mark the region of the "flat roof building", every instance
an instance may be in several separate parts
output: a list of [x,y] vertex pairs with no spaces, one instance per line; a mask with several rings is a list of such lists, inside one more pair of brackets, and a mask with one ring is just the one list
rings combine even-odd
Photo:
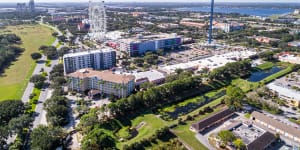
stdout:
[[109,48],[104,48],[106,49],[91,50],[82,52],[74,53],[67,54],[63,56],[64,64],[64,68],[65,74],[71,73],[76,71],[80,69],[87,68],[92,68],[96,70],[100,70],[109,69],[113,68],[116,64],[116,53],[113,49]]
[[288,87],[284,87],[275,82],[273,82],[267,85],[267,87],[273,92],[279,96],[279,98],[281,98],[287,101],[289,105],[290,106],[294,107],[298,107],[299,106],[300,98],[300,92],[299,92]]
[[181,45],[182,43],[182,39],[181,37],[176,35],[177,34],[162,34],[147,36],[143,36],[139,34],[136,37],[128,39],[123,39],[119,40],[120,44],[120,50],[128,52],[130,55],[131,56],[136,56],[144,54],[149,51],[151,52],[156,51],[159,49],[173,48]]

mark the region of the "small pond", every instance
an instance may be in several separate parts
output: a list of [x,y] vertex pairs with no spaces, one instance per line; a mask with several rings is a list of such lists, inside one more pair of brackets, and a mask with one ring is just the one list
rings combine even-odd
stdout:
[[276,66],[275,66],[273,67],[272,68],[268,70],[264,70],[260,71],[252,72],[249,78],[248,77],[248,81],[253,82],[258,82],[269,76],[278,72],[283,69]]

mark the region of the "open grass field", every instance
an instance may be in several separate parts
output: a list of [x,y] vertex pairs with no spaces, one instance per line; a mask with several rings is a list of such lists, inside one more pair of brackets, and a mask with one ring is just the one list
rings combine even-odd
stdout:
[[20,57],[7,68],[3,74],[1,74],[0,81],[0,100],[13,99],[21,99],[21,98],[31,76],[36,65],[34,60],[32,60],[30,54],[34,52],[38,52],[38,48],[42,45],[50,45],[56,40],[52,35],[53,30],[44,26],[38,25],[20,25],[18,26],[10,26],[5,29],[0,30],[0,34],[14,33],[22,38],[22,43],[21,47],[25,48],[25,50]]
[[[157,130],[169,125],[168,122],[164,121],[153,114],[143,114],[131,120],[130,121],[131,127],[137,127],[139,124],[143,122],[144,124],[138,130],[138,135],[128,141],[118,143],[118,148],[122,148],[126,143],[128,145],[138,141],[146,138],[146,139],[153,135],[155,132]],[[121,129],[126,128],[124,129],[128,128],[128,126],[127,126],[120,129],[118,134],[123,135],[127,133],[121,133],[126,131]]]

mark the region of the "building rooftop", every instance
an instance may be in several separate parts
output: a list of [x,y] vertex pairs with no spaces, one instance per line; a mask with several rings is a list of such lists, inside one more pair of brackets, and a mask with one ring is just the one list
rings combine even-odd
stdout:
[[236,128],[232,131],[235,135],[242,139],[243,141],[246,145],[250,144],[256,140],[258,138],[262,136],[265,132],[266,131],[253,125],[247,126],[243,124]]
[[182,63],[173,65],[163,66],[162,65],[161,70],[168,72],[166,73],[171,73],[175,72],[176,69],[185,69],[192,68],[194,67],[199,69],[197,70],[201,70],[204,68],[209,68],[210,70],[226,65],[227,63],[234,62],[238,59],[240,58],[243,59],[247,58],[252,55],[256,54],[256,52],[250,51],[233,51],[235,52],[231,52],[219,55],[216,55],[198,60],[192,61],[186,63]]
[[253,112],[252,112],[251,116],[254,117],[254,118],[264,122],[276,128],[277,129],[284,131],[298,138],[300,138],[300,130],[299,130],[295,128],[285,124],[281,122],[271,118],[267,116],[262,113],[255,111]]
[[300,101],[300,92],[297,91],[286,87],[281,86],[277,84],[275,83],[277,82],[273,82],[269,84],[268,83],[267,87],[272,90],[277,92],[281,95],[284,95],[282,96],[288,97],[295,100]]
[[265,133],[256,139],[251,143],[248,146],[247,144],[247,149],[250,150],[263,150],[270,144],[275,141],[276,137],[273,134],[269,132],[265,132]]
[[192,127],[197,131],[201,131],[211,125],[218,121],[233,115],[234,113],[235,112],[227,108],[225,109],[224,109],[218,113],[205,119],[198,122],[192,124]]
[[163,74],[162,72],[155,70],[149,70],[151,71],[139,72],[135,72],[131,74],[131,75],[135,76],[136,80],[144,78],[148,78],[148,79],[150,82],[164,78],[165,78],[164,72]]
[[115,51],[111,48],[102,48],[104,49],[90,50],[82,52],[78,52],[66,54],[63,56],[64,58],[67,57],[73,57],[85,55],[91,54],[102,53]]
[[140,34],[135,37],[133,37],[126,39],[122,39],[119,41],[124,42],[130,43],[130,42],[134,43],[147,41],[158,40],[160,40],[172,38],[177,38],[181,37],[174,33],[175,34],[162,34],[164,33],[155,35],[144,36]]
[[114,83],[118,83],[122,84],[123,83],[127,83],[135,79],[135,77],[131,75],[124,75],[116,74],[111,71],[106,70],[104,71],[97,71],[90,68],[85,68],[87,69],[82,69],[77,71],[73,73],[68,74],[67,76],[70,77],[81,78],[79,79],[88,78],[97,77],[105,81],[113,82]]

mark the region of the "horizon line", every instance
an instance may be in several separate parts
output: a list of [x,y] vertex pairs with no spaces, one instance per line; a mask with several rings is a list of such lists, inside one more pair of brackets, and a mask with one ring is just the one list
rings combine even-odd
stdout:
[[[130,1],[126,2],[122,1],[116,1],[114,2],[104,2],[107,3],[211,3],[209,2],[194,2],[196,1],[188,2],[171,1],[169,2],[157,2],[143,1],[145,2],[137,1]],[[219,2],[214,2],[217,3],[247,3],[251,4],[256,3],[262,4],[263,3],[282,3],[287,4],[300,3],[300,1],[298,2],[267,2],[269,1],[265,2],[244,2],[246,1],[238,2],[232,2],[223,1]],[[84,2],[84,1],[73,2],[69,1],[65,2],[59,1],[47,1],[43,2],[35,2],[36,4],[43,3],[89,3],[88,1]],[[14,4],[19,3],[28,3],[26,2],[11,2],[7,1],[7,2],[0,1],[0,3]]]

